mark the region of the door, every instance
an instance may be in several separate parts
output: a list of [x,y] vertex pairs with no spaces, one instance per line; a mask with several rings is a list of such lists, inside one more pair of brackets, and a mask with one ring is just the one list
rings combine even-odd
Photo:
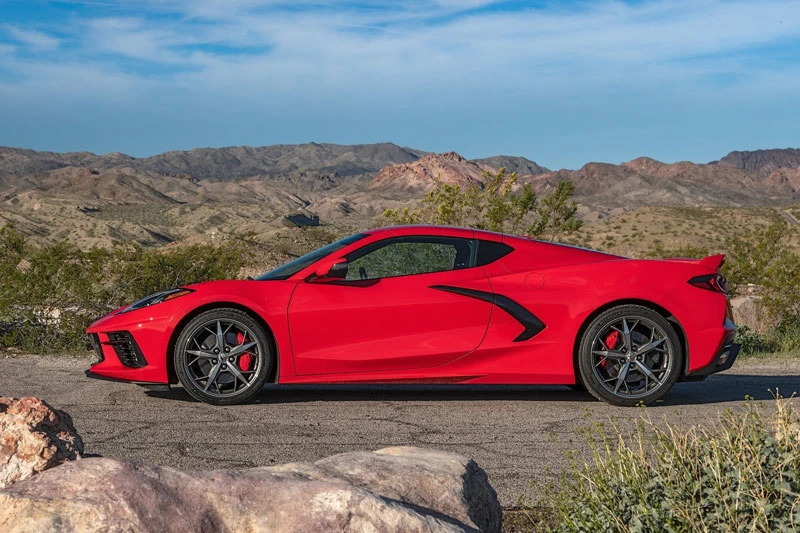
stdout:
[[344,281],[300,282],[293,295],[288,309],[290,333],[297,375],[405,370],[439,366],[475,350],[482,340],[488,327],[492,304],[488,301],[465,297],[443,288],[456,287],[491,293],[490,285],[481,267],[475,267],[475,241],[471,239],[422,236],[392,238],[368,245],[347,256],[348,270]]

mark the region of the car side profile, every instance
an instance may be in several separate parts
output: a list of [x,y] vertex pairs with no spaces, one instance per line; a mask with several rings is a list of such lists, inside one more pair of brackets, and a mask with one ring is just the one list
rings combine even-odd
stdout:
[[722,274],[723,255],[701,259],[639,260],[574,247],[479,230],[433,226],[398,226],[371,230],[346,237],[254,279],[212,281],[165,290],[108,314],[86,329],[97,359],[86,375],[155,387],[179,383],[195,399],[218,405],[241,403],[260,393],[265,383],[397,383],[556,384],[583,387],[597,398],[622,407],[660,400],[677,381],[697,380],[730,367],[739,352]]

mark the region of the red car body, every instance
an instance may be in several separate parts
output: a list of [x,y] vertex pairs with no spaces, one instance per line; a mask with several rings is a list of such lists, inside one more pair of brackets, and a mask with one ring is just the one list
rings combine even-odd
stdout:
[[[176,340],[184,325],[200,312],[218,307],[239,309],[251,315],[269,333],[277,363],[270,380],[278,383],[415,382],[491,384],[579,384],[576,359],[581,336],[595,316],[618,305],[635,304],[655,310],[675,328],[683,353],[678,380],[696,379],[731,366],[739,348],[731,343],[735,330],[724,291],[700,287],[689,280],[716,275],[724,257],[715,255],[701,260],[637,260],[574,247],[470,229],[426,226],[402,226],[367,231],[357,240],[312,263],[285,279],[211,281],[190,286],[182,296],[135,310],[118,309],[87,328],[100,361],[92,366],[87,375],[144,384],[177,383],[173,360]],[[328,280],[317,275],[341,258],[379,241],[416,236],[455,238],[502,244],[506,253],[480,266],[370,280]],[[127,332],[128,345],[120,341],[120,334]]]

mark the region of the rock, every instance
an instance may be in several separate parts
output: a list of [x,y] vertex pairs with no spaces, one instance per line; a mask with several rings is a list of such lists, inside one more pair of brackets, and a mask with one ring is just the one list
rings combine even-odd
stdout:
[[65,462],[77,459],[83,452],[83,441],[77,433],[68,414],[55,410],[45,402],[37,398],[29,397],[18,399],[0,397],[0,488],[5,488],[16,482],[29,478],[35,474]]
[[730,300],[733,313],[734,322],[738,325],[746,325],[753,331],[757,333],[765,333],[773,329],[776,325],[775,320],[771,318],[763,306],[760,296],[747,294],[735,297]]
[[500,531],[501,511],[495,492],[489,484],[484,471],[468,458],[450,453],[407,447],[398,447],[369,452],[351,452],[327,458],[313,464],[299,463],[245,470],[226,470],[202,472],[182,472],[174,469],[103,458],[91,458],[66,464],[0,491],[0,530],[10,533],[27,531],[48,532],[77,531],[203,532],[244,531],[396,531],[413,532]]
[[320,220],[318,215],[308,215],[304,213],[294,213],[285,215],[283,218],[284,225],[291,227],[316,227],[320,225]]

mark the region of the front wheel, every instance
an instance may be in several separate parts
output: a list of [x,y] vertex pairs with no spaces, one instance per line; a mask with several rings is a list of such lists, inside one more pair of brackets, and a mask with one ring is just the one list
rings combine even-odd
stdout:
[[651,403],[663,397],[679,378],[683,358],[680,341],[674,329],[666,319],[651,309],[636,305],[621,305],[603,312],[590,323],[581,340],[578,357],[582,381],[590,393],[599,399],[615,405],[628,406]]
[[219,308],[206,311],[191,320],[182,330],[176,343],[174,355],[175,370],[181,383],[188,394],[201,401],[216,405],[230,405],[245,402],[259,393],[272,369],[273,361],[269,339],[263,327],[244,311],[228,308]]

